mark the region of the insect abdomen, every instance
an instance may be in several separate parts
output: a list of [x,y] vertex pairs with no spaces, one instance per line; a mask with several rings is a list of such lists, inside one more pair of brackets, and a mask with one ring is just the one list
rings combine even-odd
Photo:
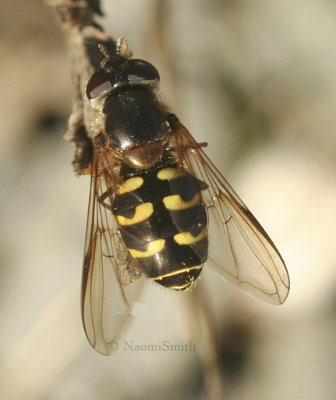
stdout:
[[136,259],[139,267],[146,275],[161,284],[175,290],[186,290],[198,276],[207,258],[208,247],[207,226],[207,216],[205,206],[202,202],[200,184],[193,176],[170,165],[165,167],[162,166],[141,172],[135,176],[128,177],[120,187],[113,203],[113,211],[117,221],[122,238],[131,255]]

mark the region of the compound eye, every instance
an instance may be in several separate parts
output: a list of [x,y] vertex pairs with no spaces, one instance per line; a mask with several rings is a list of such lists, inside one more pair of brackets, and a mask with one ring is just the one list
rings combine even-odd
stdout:
[[104,72],[100,71],[92,75],[87,84],[86,93],[89,100],[102,96],[108,93],[112,88],[113,87],[111,83],[109,75]]
[[131,83],[135,83],[137,82],[141,83],[143,81],[151,81],[156,82],[160,81],[160,77],[158,72],[156,68],[151,64],[143,60],[139,59],[130,59],[127,64],[127,72],[128,78]]

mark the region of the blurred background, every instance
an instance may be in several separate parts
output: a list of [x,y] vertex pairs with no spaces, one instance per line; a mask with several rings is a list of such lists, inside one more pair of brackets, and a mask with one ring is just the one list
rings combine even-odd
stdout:
[[38,0],[19,2],[0,0],[0,111],[0,178],[1,182],[0,281],[0,394],[1,400],[144,399],[225,399],[229,400],[334,399],[336,395],[336,175],[335,171],[336,141],[336,2],[332,0],[250,0],[170,0],[106,0],[101,3],[106,16],[101,22],[112,37],[126,36],[134,56],[152,62],[161,73],[161,97],[199,141],[209,141],[207,152],[271,236],[286,262],[291,279],[291,291],[287,302],[280,307],[264,304],[235,289],[206,268],[198,286],[192,293],[176,294],[149,283],[145,296],[134,310],[134,322],[110,358],[101,356],[89,346],[82,328],[79,305],[81,273],[89,184],[89,177],[75,177],[72,171],[72,145],[63,139],[71,106],[71,81],[64,41],[51,10]]

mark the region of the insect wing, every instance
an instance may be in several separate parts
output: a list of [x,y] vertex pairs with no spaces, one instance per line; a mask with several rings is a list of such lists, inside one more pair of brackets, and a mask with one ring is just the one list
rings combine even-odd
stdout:
[[209,265],[215,268],[217,272],[233,283],[257,297],[274,304],[282,304],[288,296],[289,288],[289,277],[284,261],[273,243],[259,223],[220,173],[205,154],[184,126],[179,123],[175,135],[175,149],[187,149],[178,152],[182,158],[183,165],[199,179],[207,184],[208,188],[202,191],[203,200],[207,206],[209,219]]
[[115,219],[109,207],[111,203],[111,197],[107,197],[102,203],[101,199],[109,188],[110,177],[106,174],[97,174],[99,161],[97,156],[94,157],[91,180],[89,206],[85,246],[85,253],[83,269],[82,290],[82,299],[81,303],[83,324],[88,339],[91,344],[98,352],[107,355],[113,350],[113,341],[117,339],[123,327],[132,317],[131,311],[134,304],[139,295],[143,281],[139,275],[139,279],[131,283],[127,270],[123,264],[124,260],[117,256],[128,253],[118,234]]

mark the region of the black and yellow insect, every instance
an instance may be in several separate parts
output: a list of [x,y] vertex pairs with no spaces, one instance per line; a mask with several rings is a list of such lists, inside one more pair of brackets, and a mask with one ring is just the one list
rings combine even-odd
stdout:
[[223,177],[203,152],[204,143],[197,143],[175,115],[159,102],[155,92],[159,79],[158,71],[148,62],[123,56],[117,52],[114,56],[105,55],[101,70],[91,77],[87,86],[87,93],[91,106],[91,130],[90,135],[93,139],[93,155],[91,167],[91,185],[83,271],[82,304],[82,314],[85,331],[89,341],[96,350],[108,355],[110,343],[117,338],[126,321],[130,316],[144,277],[176,291],[188,290],[194,284],[206,263],[215,266],[218,272],[247,291],[272,303],[279,304],[285,301],[289,290],[289,277],[282,258],[273,243],[260,225]]

